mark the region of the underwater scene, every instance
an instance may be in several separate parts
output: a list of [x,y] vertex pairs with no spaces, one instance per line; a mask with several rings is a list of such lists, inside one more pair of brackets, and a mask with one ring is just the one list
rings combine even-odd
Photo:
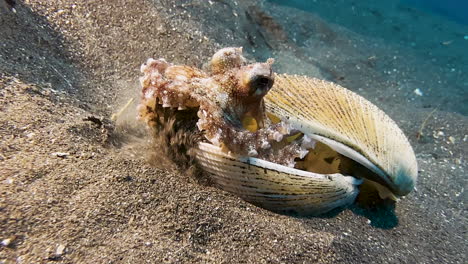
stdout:
[[459,0],[357,0],[109,0],[105,1],[43,0],[0,0],[0,263],[467,263],[467,190],[468,118],[468,2]]

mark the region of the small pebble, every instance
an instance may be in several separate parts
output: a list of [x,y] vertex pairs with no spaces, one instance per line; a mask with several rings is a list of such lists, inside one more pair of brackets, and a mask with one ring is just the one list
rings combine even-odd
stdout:
[[4,183],[5,182],[7,184],[13,184],[14,180],[15,179],[13,179],[9,177],[10,178],[5,179]]
[[7,247],[11,245],[15,239],[16,238],[15,236],[11,236],[11,237],[5,239],[1,241],[1,245],[5,247]]
[[63,158],[64,158],[68,156],[69,155],[70,155],[69,153],[61,152],[55,152],[50,155],[58,157]]
[[418,88],[414,90],[414,93],[419,96],[423,96],[423,92]]
[[442,131],[434,131],[433,133],[433,137],[437,139],[440,137],[446,136],[444,135],[446,134]]
[[55,256],[56,255],[58,257],[62,256],[64,254],[65,250],[65,245],[61,244],[56,248]]
[[455,144],[456,143],[456,139],[452,136],[449,136],[448,139],[450,143]]

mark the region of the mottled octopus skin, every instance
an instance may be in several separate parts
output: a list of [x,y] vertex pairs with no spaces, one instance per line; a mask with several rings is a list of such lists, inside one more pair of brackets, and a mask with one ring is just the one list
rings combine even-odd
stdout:
[[[160,102],[163,107],[177,107],[182,110],[188,107],[199,107],[198,114],[199,120],[197,124],[199,130],[204,131],[205,136],[213,145],[220,146],[238,155],[253,156],[281,164],[290,165],[294,163],[294,158],[299,156],[305,151],[298,143],[294,143],[281,146],[283,138],[291,132],[289,126],[284,121],[273,125],[265,115],[263,98],[273,84],[274,77],[271,67],[273,60],[261,63],[246,64],[246,60],[242,57],[240,49],[222,49],[214,55],[211,65],[212,70],[207,73],[193,67],[177,65],[173,65],[162,59],[156,60],[150,59],[142,67],[142,71],[145,75],[141,80],[142,88],[142,101],[139,107],[139,116],[149,124],[155,119],[155,109],[156,101]],[[258,120],[258,130],[252,132],[243,128],[241,121],[248,117]],[[258,76],[264,76],[257,88],[252,90],[252,83],[258,82]]]

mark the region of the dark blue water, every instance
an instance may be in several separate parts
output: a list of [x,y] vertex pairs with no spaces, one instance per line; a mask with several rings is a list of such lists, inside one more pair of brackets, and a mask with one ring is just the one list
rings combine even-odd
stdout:
[[419,8],[433,12],[446,17],[452,20],[462,24],[468,25],[468,0],[406,0],[402,1],[407,3]]
[[[307,54],[329,68],[343,67],[342,72],[352,69],[344,65],[354,59],[350,52],[355,48],[364,54],[370,51],[380,55],[382,68],[374,68],[379,73],[398,68],[401,76],[392,75],[394,79],[385,79],[391,75],[383,77],[388,83],[382,87],[390,86],[393,80],[399,80],[407,90],[402,92],[409,98],[413,90],[420,88],[427,91],[424,95],[416,98],[414,102],[421,102],[420,107],[438,106],[440,110],[457,112],[466,115],[468,111],[467,97],[468,91],[468,78],[466,74],[468,70],[468,0],[332,0],[267,0],[274,6],[282,8],[298,21],[288,20],[277,16],[277,21],[282,22],[285,29],[293,37],[298,45],[303,45]],[[359,39],[354,47],[346,47],[337,42],[322,43],[309,37],[320,37],[316,27],[301,26],[302,17],[319,18],[345,39],[343,43],[350,43],[351,39]],[[327,47],[334,56],[347,58],[337,64],[326,59]],[[364,83],[344,84],[349,88],[356,89],[361,88]],[[366,72],[348,73],[348,78],[354,74],[362,77]],[[404,56],[405,60],[395,61],[393,56]],[[369,51],[380,44],[383,49]],[[372,76],[373,81],[378,77]],[[404,86],[411,82],[410,86]],[[296,11],[297,17],[293,16]]]
[[[400,2],[421,10],[432,12],[445,17],[458,23],[468,25],[468,0],[400,0]],[[315,11],[314,6],[322,0],[269,0],[275,3],[291,6],[307,11]],[[385,4],[384,1],[376,1],[376,4]],[[353,1],[348,1],[352,6]]]

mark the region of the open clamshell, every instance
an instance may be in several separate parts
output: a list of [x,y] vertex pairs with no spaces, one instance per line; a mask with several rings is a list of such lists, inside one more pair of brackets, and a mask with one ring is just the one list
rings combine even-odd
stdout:
[[264,63],[247,64],[241,53],[242,49],[228,48],[216,53],[211,62],[211,72],[206,73],[194,68],[169,64],[163,60],[150,60],[141,68],[145,76],[142,80],[143,94],[139,115],[151,126],[161,121],[161,108],[183,109],[187,108],[195,110],[199,121],[183,133],[192,133],[197,130],[202,131],[206,139],[195,143],[191,152],[198,164],[221,189],[231,192],[256,205],[275,211],[317,215],[341,206],[351,204],[359,193],[361,183],[376,190],[382,198],[393,198],[407,194],[413,189],[417,176],[417,166],[414,153],[408,141],[400,129],[388,116],[367,100],[344,88],[332,83],[300,76],[276,75],[271,72],[272,59]]
[[199,164],[211,177],[221,189],[233,193],[247,201],[270,210],[278,212],[305,214],[318,214],[326,212],[335,208],[351,204],[359,193],[358,186],[362,181],[352,177],[339,174],[324,175],[296,169],[252,157],[239,157],[227,153],[220,148],[208,143],[200,143],[196,149],[196,157]]
[[284,119],[288,119],[291,124],[312,137],[328,145],[338,152],[363,165],[377,176],[374,180],[386,187],[395,195],[402,196],[412,191],[417,178],[417,164],[415,155],[411,146],[401,129],[380,109],[362,97],[340,86],[326,81],[299,76],[290,76],[284,75],[276,79],[276,86],[266,97],[267,110]]
[[290,123],[293,128],[326,145],[335,151],[341,158],[345,157],[360,165],[357,169],[343,169],[348,175],[339,173],[323,174],[296,169],[254,158],[242,157],[227,153],[219,148],[203,142],[197,148],[196,157],[201,167],[210,174],[220,188],[236,194],[248,201],[274,211],[291,212],[316,215],[353,202],[359,192],[359,186],[364,179],[374,182],[382,198],[406,195],[413,189],[417,176],[417,165],[414,153],[407,139],[395,123],[384,113],[374,105],[362,97],[344,88],[330,82],[300,76],[276,75],[275,84],[265,98],[267,113]]

